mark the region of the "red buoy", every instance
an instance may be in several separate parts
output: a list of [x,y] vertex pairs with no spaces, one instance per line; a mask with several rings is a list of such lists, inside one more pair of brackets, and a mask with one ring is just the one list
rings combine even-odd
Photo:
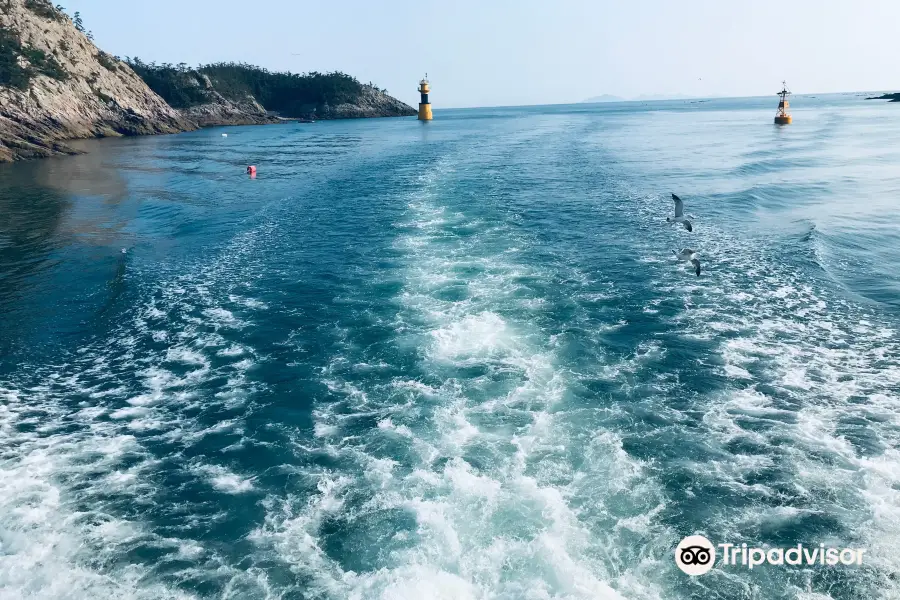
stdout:
[[252,165],[247,167],[247,174],[255,175],[257,171],[257,170],[256,166],[252,166]]

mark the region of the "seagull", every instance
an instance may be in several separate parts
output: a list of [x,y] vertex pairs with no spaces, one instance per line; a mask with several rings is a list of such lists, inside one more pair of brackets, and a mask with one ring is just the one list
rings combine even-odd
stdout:
[[691,263],[694,266],[696,275],[699,276],[701,272],[700,262],[695,251],[689,248],[684,248],[680,253],[673,250],[673,254],[680,260]]
[[675,203],[675,217],[667,217],[667,222],[672,223],[682,223],[685,229],[690,232],[692,231],[692,225],[689,219],[694,219],[694,215],[688,215],[685,218],[684,211],[684,205],[682,200],[672,192],[671,196]]

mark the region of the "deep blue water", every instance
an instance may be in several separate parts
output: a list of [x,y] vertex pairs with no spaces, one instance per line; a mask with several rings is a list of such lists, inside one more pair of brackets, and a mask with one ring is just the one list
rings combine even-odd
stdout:
[[[392,119],[212,129],[172,136],[83,142],[87,155],[1,166],[0,192],[0,599],[451,599],[898,598],[900,582],[900,106],[846,96],[795,97],[793,126],[772,126],[776,98],[436,111],[434,123]],[[721,569],[691,580],[671,560],[678,540],[695,532],[718,541],[778,546],[829,544],[867,548],[862,567]],[[666,224],[673,191],[697,218],[693,234]],[[703,268],[700,278],[671,254],[686,245],[698,251]],[[256,180],[243,174],[247,164],[259,166]]]

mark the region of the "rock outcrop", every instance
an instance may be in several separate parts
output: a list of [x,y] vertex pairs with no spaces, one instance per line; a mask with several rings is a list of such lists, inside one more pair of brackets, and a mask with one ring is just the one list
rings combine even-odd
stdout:
[[324,119],[362,118],[392,116],[411,116],[417,114],[416,110],[406,104],[370,85],[362,84],[362,89],[353,103],[341,103],[334,105],[325,104],[309,116]]
[[63,143],[66,139],[111,136],[171,133],[197,128],[194,123],[170,107],[125,63],[99,50],[69,18],[45,0],[0,0],[0,61],[7,60],[0,70],[0,113],[0,162],[74,152]]
[[278,118],[269,114],[263,106],[252,96],[248,94],[241,98],[233,100],[226,98],[216,91],[208,76],[192,71],[185,75],[188,80],[197,87],[199,92],[204,98],[202,103],[187,107],[178,109],[181,114],[201,127],[224,125],[252,125],[279,122]]
[[865,99],[869,100],[882,99],[887,100],[891,102],[900,102],[900,93],[886,93],[881,96],[873,97],[869,97]]

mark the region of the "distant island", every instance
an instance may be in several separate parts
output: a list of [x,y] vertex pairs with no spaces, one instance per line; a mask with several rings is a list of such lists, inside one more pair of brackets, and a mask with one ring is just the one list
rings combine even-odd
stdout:
[[891,102],[900,102],[900,93],[886,93],[881,96],[869,97],[865,98],[868,100],[874,100],[881,99],[888,100]]
[[582,101],[582,103],[622,102],[654,101],[671,100],[692,99],[695,97],[682,94],[663,94],[641,95],[630,98],[626,98],[608,94],[588,98]]
[[582,103],[591,103],[614,102],[621,102],[626,99],[613,95],[607,94],[602,95],[589,98],[582,101]]
[[0,162],[75,153],[64,141],[77,138],[174,133],[206,126],[273,123],[290,119],[307,120],[416,115],[416,111],[373,84],[361,84],[356,78],[339,72],[299,74],[273,72],[247,64],[221,63],[191,68],[186,65],[144,63],[138,58],[124,60],[97,49],[77,12],[71,17],[48,0],[1,0],[4,6],[0,14]]
[[634,98],[635,101],[652,101],[675,100],[683,100],[696,99],[699,97],[685,94],[643,94],[645,95],[640,95]]

